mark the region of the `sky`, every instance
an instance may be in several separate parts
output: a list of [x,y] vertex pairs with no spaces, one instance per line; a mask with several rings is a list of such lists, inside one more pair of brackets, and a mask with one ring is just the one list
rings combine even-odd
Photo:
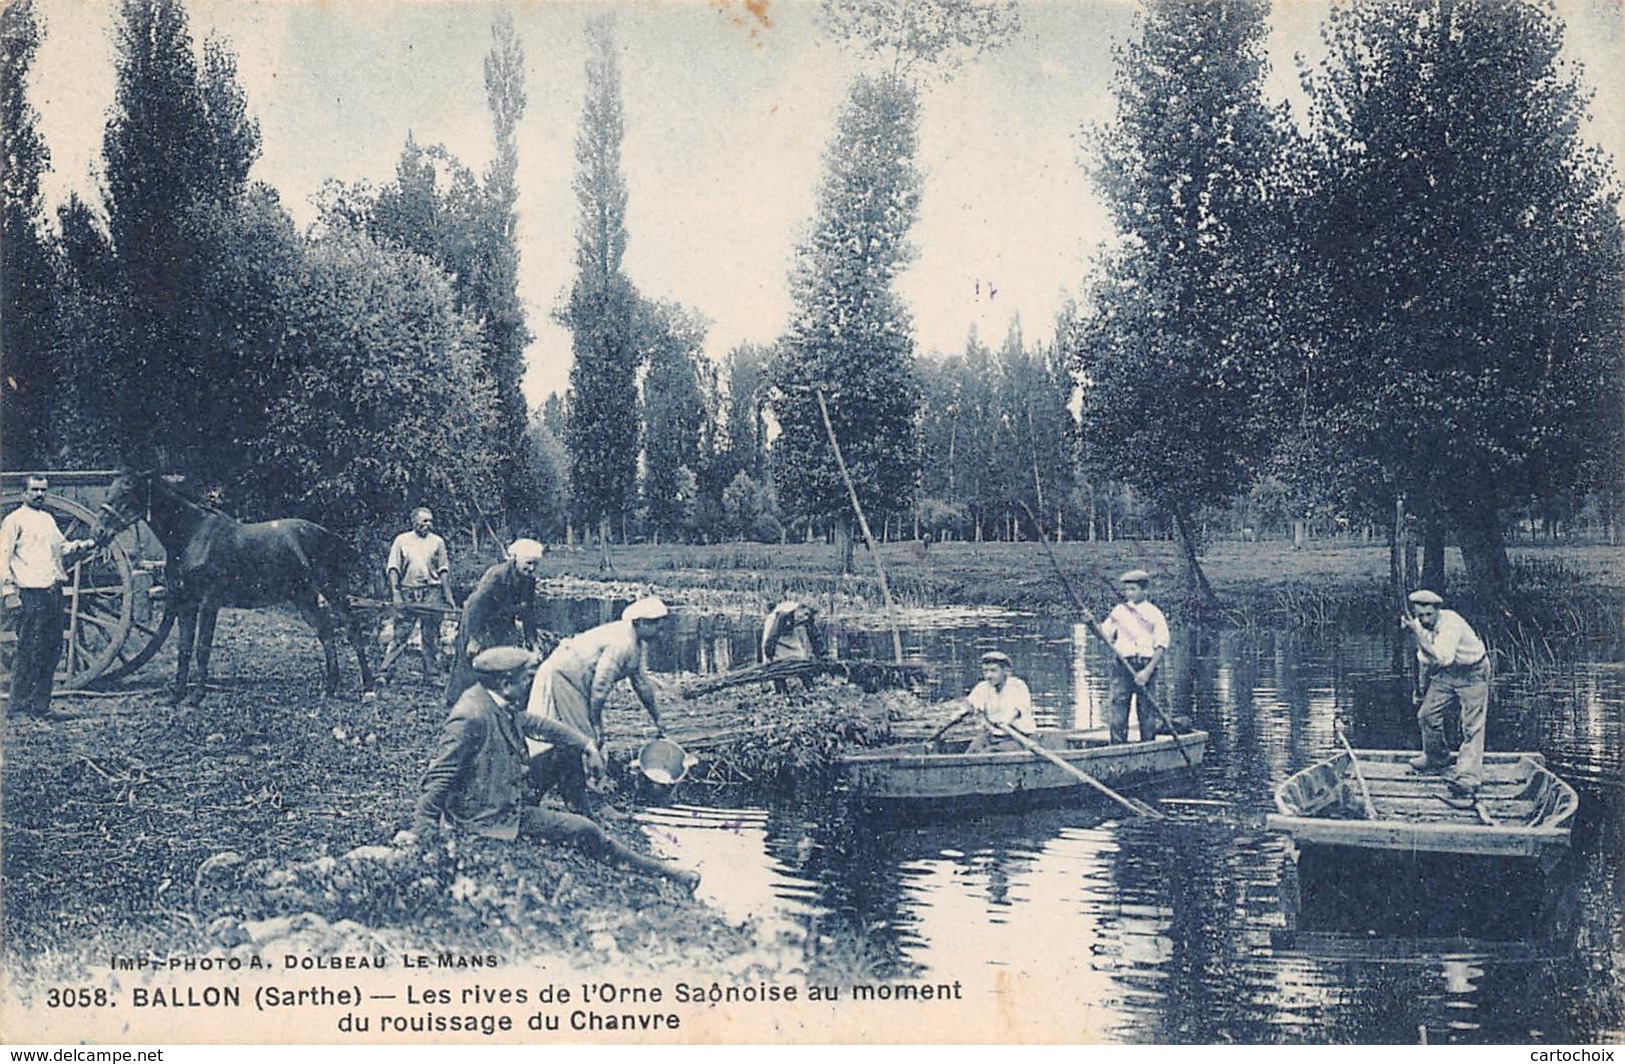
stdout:
[[[645,297],[678,301],[710,319],[707,352],[717,359],[740,342],[771,343],[783,333],[791,311],[788,280],[795,248],[810,224],[823,155],[856,61],[823,38],[811,0],[676,0],[606,3],[525,1],[510,5],[526,52],[528,106],[518,131],[520,292],[533,334],[524,389],[533,406],[569,384],[570,335],[551,319],[570,282],[574,250],[573,147],[585,84],[582,28],[589,16],[613,8],[617,14],[625,124],[623,164],[629,191],[626,272]],[[1132,37],[1135,4],[1118,0],[1023,0],[1021,35],[924,92],[918,163],[926,176],[920,218],[911,236],[919,255],[897,283],[911,309],[920,352],[960,351],[971,328],[995,347],[1018,317],[1029,340],[1051,336],[1056,313],[1081,294],[1095,253],[1112,236],[1109,215],[1086,177],[1082,129],[1111,118],[1112,45]],[[313,220],[312,196],[326,179],[388,183],[408,134],[422,145],[441,143],[478,174],[494,152],[482,74],[495,4],[445,0],[192,0],[188,5],[195,44],[218,32],[236,49],[250,110],[260,122],[264,151],[251,177],[272,184],[301,226]],[[113,99],[112,0],[36,0],[45,34],[29,87],[55,167],[44,187],[52,204],[74,191],[94,196],[103,122]],[[1564,0],[1568,49],[1596,91],[1587,138],[1625,158],[1625,69],[1620,0]],[[1301,107],[1294,55],[1316,60],[1326,0],[1277,0],[1272,17],[1270,95]]]

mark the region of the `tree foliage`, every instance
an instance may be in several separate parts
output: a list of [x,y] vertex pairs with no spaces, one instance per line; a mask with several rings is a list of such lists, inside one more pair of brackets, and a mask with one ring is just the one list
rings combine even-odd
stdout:
[[861,501],[871,515],[906,511],[913,498],[919,466],[917,423],[920,391],[914,375],[912,327],[908,313],[892,282],[913,254],[906,238],[919,209],[921,179],[914,161],[918,135],[918,103],[913,88],[896,75],[859,76],[853,83],[828,150],[811,233],[798,249],[792,277],[793,318],[774,365],[772,410],[782,430],[774,449],[774,470],[780,503],[789,513],[846,520],[849,504],[826,434],[814,391],[821,388],[827,397],[831,420]]
[[1084,444],[1097,464],[1173,514],[1186,548],[1187,575],[1196,589],[1205,589],[1191,532],[1190,515],[1200,506],[1221,502],[1247,486],[1270,444],[1268,403],[1285,339],[1280,294],[1281,173],[1287,161],[1288,135],[1284,114],[1264,101],[1266,6],[1261,0],[1152,0],[1140,22],[1140,37],[1119,49],[1113,87],[1118,104],[1116,121],[1093,135],[1097,153],[1092,176],[1111,209],[1121,239],[1105,260],[1088,315],[1080,319],[1069,342],[1083,394]]
[[613,22],[594,18],[587,26],[586,96],[576,141],[576,173],[573,184],[578,206],[575,279],[559,320],[571,331],[573,356],[565,440],[571,455],[570,481],[573,507],[579,520],[605,531],[630,513],[635,497],[639,448],[637,292],[621,268],[627,237],[625,222],[627,191],[621,164],[623,122],[620,83]]
[[712,459],[715,416],[715,374],[703,351],[706,323],[700,316],[674,303],[645,304],[642,313],[642,343],[647,369],[643,382],[643,459],[642,500],[647,532],[658,538],[686,537],[695,532],[700,500],[700,476]]
[[821,11],[825,25],[835,39],[889,60],[893,74],[904,75],[919,67],[931,67],[945,77],[951,77],[965,63],[1008,42],[1020,29],[1019,7],[1013,0],[823,0]]
[[207,245],[216,211],[231,209],[246,189],[248,172],[260,151],[259,132],[235,78],[235,61],[223,41],[209,41],[200,70],[180,0],[122,0],[115,35],[115,101],[103,134],[107,223],[117,267],[111,304],[119,317],[117,357],[110,364],[119,378],[112,421],[123,453],[135,459],[162,453],[215,477],[221,474],[207,429],[217,393],[229,378],[218,359],[218,322],[198,313],[193,299],[204,283],[201,272],[214,250]]
[[1516,500],[1565,491],[1600,475],[1617,484],[1622,411],[1621,238],[1618,191],[1608,159],[1580,138],[1587,100],[1576,72],[1562,61],[1562,26],[1546,6],[1474,0],[1368,0],[1335,9],[1325,25],[1326,58],[1307,78],[1317,153],[1310,233],[1323,296],[1303,395],[1316,431],[1332,448],[1365,459],[1390,493],[1403,492],[1420,513],[1440,515],[1457,532],[1474,585],[1492,594],[1505,586],[1508,572],[1499,511]]
[[454,512],[467,513],[472,500],[492,498],[494,457],[490,447],[494,405],[491,384],[481,371],[479,326],[458,312],[450,280],[423,256],[377,244],[360,232],[336,232],[310,248],[286,304],[287,327],[299,340],[295,371],[273,409],[258,470],[270,483],[281,485],[289,502],[340,527],[357,525],[378,514],[401,511],[412,499],[451,500]]
[[37,129],[38,114],[26,96],[27,81],[41,38],[32,0],[20,0],[0,8],[0,322],[4,375],[0,385],[5,407],[0,439],[9,466],[36,466],[42,464],[50,444],[52,411],[57,404],[56,374],[52,359],[54,265],[42,231],[45,220],[40,181],[50,167],[50,154]]
[[1011,534],[1036,535],[1024,516],[1023,502],[1043,517],[1048,534],[1064,530],[1069,522],[1075,479],[1076,426],[1067,407],[1072,384],[1063,360],[1052,345],[1027,345],[1019,324],[1015,322],[996,356],[972,332],[964,353],[937,360],[922,360],[918,368],[924,391],[922,427],[923,453],[920,517],[933,533],[978,540]]
[[474,302],[483,317],[485,337],[484,364],[495,388],[499,412],[496,420],[497,474],[504,508],[516,526],[551,521],[545,492],[558,486],[528,441],[529,410],[521,386],[525,370],[524,351],[532,339],[518,293],[519,255],[517,240],[518,156],[516,128],[526,109],[524,50],[511,14],[504,12],[497,14],[492,27],[493,44],[484,64],[484,77],[495,140],[495,154],[485,174],[483,208],[472,283]]

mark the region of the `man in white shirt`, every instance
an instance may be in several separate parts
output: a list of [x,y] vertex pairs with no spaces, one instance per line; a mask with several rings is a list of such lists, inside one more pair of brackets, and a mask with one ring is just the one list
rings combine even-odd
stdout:
[[[1119,581],[1125,601],[1118,604],[1100,626],[1117,653],[1133,671],[1133,679],[1120,667],[1112,669],[1108,722],[1112,743],[1128,742],[1128,720],[1131,704],[1136,701],[1136,686],[1148,688],[1170,643],[1170,633],[1164,613],[1145,598],[1150,574],[1141,568],[1122,573]],[[1143,701],[1138,699],[1137,716],[1141,741],[1149,741],[1155,737],[1156,716]]]
[[436,682],[436,649],[439,638],[439,624],[435,612],[426,609],[408,610],[407,604],[422,606],[440,599],[449,608],[456,607],[449,581],[449,561],[444,539],[433,532],[433,514],[427,507],[417,507],[411,515],[412,528],[396,537],[392,543],[386,567],[396,617],[392,644],[385,660],[392,662],[417,627],[421,629],[421,651],[425,683]]
[[1029,688],[1024,681],[1012,674],[1012,662],[1008,655],[1000,651],[988,651],[981,656],[982,679],[966,697],[972,711],[980,711],[983,728],[968,748],[968,753],[1012,748],[1016,745],[1003,730],[1006,726],[1030,737],[1036,727]]
[[1452,710],[1460,713],[1462,740],[1454,770],[1445,775],[1450,791],[1463,796],[1475,795],[1482,783],[1482,766],[1489,692],[1489,667],[1485,644],[1461,615],[1442,606],[1443,598],[1431,590],[1420,589],[1408,595],[1413,611],[1401,617],[1401,626],[1411,631],[1417,642],[1417,658],[1420,666],[1417,690],[1413,694],[1424,752],[1410,762],[1414,771],[1443,774],[1450,764],[1445,728],[1445,713]]
[[18,600],[17,635],[9,694],[11,711],[19,711],[49,720],[66,719],[64,715],[49,708],[55,672],[62,651],[64,606],[60,585],[67,581],[66,568],[72,556],[95,548],[95,540],[66,541],[52,516],[43,507],[49,485],[46,477],[32,475],[26,478],[24,502],[0,521],[0,594],[10,603],[14,596]]

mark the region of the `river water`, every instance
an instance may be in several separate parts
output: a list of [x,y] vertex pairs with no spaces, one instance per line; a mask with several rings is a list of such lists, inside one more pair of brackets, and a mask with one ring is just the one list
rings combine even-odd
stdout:
[[[1489,718],[1489,749],[1539,750],[1582,797],[1571,856],[1545,879],[1495,865],[1451,865],[1444,874],[1375,882],[1354,868],[1332,894],[1312,898],[1287,858],[1284,841],[1262,828],[1275,785],[1298,768],[1336,751],[1335,720],[1342,720],[1355,747],[1419,748],[1408,689],[1394,680],[1392,642],[1368,635],[1257,630],[1183,633],[1160,678],[1164,703],[1190,715],[1211,738],[1198,778],[1161,793],[1172,822],[1137,821],[1093,796],[1044,811],[933,822],[877,823],[818,796],[758,806],[686,783],[640,817],[656,851],[703,873],[700,896],[828,978],[955,978],[983,965],[1084,997],[1085,1036],[1114,1042],[1616,1042],[1625,1028],[1625,873],[1622,869],[1625,673],[1617,663],[1587,662],[1531,676],[1499,676]],[[992,646],[1009,652],[1033,691],[1042,722],[1087,725],[1102,720],[1109,665],[1083,630],[1058,619],[990,612],[914,616],[905,649],[935,666],[947,697],[975,681],[978,655]],[[742,619],[685,617],[653,666],[711,671],[751,660],[754,625]],[[889,634],[839,627],[833,636],[848,656],[889,657]],[[1491,878],[1462,891],[1463,878]]]

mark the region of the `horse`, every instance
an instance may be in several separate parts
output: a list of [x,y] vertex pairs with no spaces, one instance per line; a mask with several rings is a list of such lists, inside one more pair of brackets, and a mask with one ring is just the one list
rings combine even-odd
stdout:
[[144,518],[166,550],[165,587],[181,628],[174,696],[177,703],[187,696],[189,664],[196,644],[197,686],[190,701],[200,704],[207,685],[211,647],[220,608],[256,608],[291,602],[317,631],[325,655],[325,692],[331,697],[340,682],[332,619],[320,606],[322,600],[341,618],[360,667],[363,700],[374,698],[374,677],[367,660],[360,624],[348,601],[349,576],[361,562],[358,553],[340,537],[317,523],[295,518],[246,523],[185,496],[168,477],[149,471],[120,473],[112,483],[98,523],[97,538],[108,538]]

